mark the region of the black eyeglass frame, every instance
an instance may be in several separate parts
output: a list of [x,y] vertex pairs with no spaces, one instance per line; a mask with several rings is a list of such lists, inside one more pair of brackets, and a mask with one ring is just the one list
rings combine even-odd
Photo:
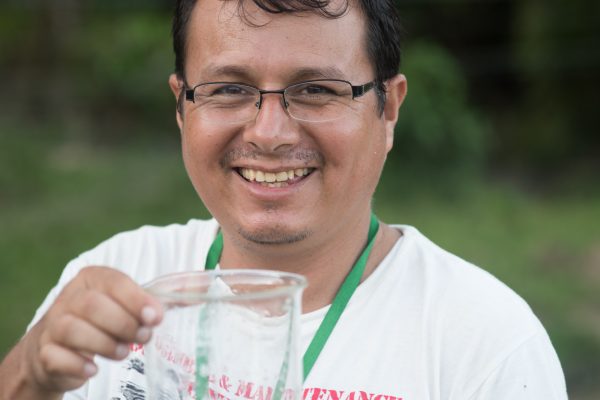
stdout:
[[290,105],[285,98],[285,91],[291,87],[308,83],[329,82],[333,81],[346,83],[352,88],[352,99],[362,96],[372,89],[376,87],[377,80],[370,81],[362,85],[352,85],[352,83],[348,81],[340,79],[316,79],[314,80],[310,80],[298,82],[290,85],[282,89],[276,90],[264,90],[245,83],[220,81],[214,82],[206,82],[198,84],[191,88],[186,84],[185,95],[185,100],[195,103],[194,94],[197,87],[210,84],[224,84],[241,85],[252,88],[257,90],[259,94],[259,100],[255,105],[259,110],[262,104],[262,98],[264,94],[281,94],[283,99],[285,108],[286,108]]

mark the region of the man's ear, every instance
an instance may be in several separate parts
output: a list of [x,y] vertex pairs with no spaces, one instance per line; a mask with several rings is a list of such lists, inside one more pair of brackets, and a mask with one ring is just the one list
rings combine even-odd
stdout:
[[384,123],[385,121],[386,139],[386,151],[389,152],[393,145],[394,133],[394,129],[398,119],[399,114],[399,110],[405,98],[407,91],[407,81],[404,75],[399,74],[386,81],[386,100],[383,113]]
[[176,119],[178,125],[181,131],[183,127],[183,120],[182,116],[183,112],[183,100],[184,102],[183,82],[178,79],[177,75],[173,73],[169,76],[169,80],[168,80],[170,88],[174,95],[176,100]]

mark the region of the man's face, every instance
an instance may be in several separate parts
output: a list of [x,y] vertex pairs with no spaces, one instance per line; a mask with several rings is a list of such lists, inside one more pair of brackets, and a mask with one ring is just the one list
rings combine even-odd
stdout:
[[[260,111],[255,120],[241,124],[200,119],[197,111],[186,101],[178,118],[181,130],[183,157],[187,171],[196,190],[210,212],[221,224],[225,232],[248,245],[255,243],[290,243],[322,240],[343,230],[345,223],[369,212],[371,198],[379,178],[387,153],[391,149],[396,110],[387,110],[382,117],[377,111],[377,99],[375,90],[352,101],[352,108],[337,120],[315,123],[297,121],[287,114],[279,94],[264,94]],[[238,82],[269,90],[280,89],[303,80],[331,78],[350,81],[354,86],[374,80],[373,68],[367,58],[364,37],[364,19],[355,7],[339,19],[327,19],[314,14],[274,15],[259,11],[251,1],[243,4],[256,26],[251,26],[237,16],[235,2],[215,0],[201,0],[196,4],[188,26],[185,70],[187,82],[191,87],[207,82]],[[280,174],[295,170],[294,177],[281,186],[248,180],[242,174]],[[176,94],[181,93],[173,75],[169,83]],[[392,92],[392,107],[399,108],[399,103]]]

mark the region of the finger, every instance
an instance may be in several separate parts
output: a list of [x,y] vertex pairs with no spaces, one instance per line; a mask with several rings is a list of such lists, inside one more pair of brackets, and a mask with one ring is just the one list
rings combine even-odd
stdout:
[[88,353],[100,355],[106,358],[117,360],[123,359],[129,354],[129,349],[127,345],[119,342],[104,332],[88,322],[71,314],[66,314],[57,319],[51,328],[50,333],[51,341],[78,353]]
[[98,291],[87,291],[79,295],[80,299],[74,307],[73,313],[82,319],[86,320],[99,329],[120,341],[129,343],[133,342],[144,343],[150,338],[150,332],[149,328],[142,326],[140,322],[135,316],[131,314],[113,299],[105,294]]
[[159,323],[162,318],[162,307],[159,301],[148,293],[129,277],[123,273],[114,269],[105,267],[89,267],[84,269],[79,273],[83,275],[87,288],[96,288],[106,293],[117,302],[132,315],[136,317],[143,325],[153,326]]
[[41,367],[48,380],[52,381],[52,386],[57,390],[64,391],[76,388],[84,384],[86,380],[93,376],[97,373],[97,366],[89,359],[73,351],[69,350],[54,343],[48,343],[40,348],[39,358]]

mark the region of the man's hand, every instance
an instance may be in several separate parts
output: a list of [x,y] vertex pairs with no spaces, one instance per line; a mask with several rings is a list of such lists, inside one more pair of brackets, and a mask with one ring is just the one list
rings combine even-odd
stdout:
[[123,273],[106,267],[89,267],[83,269],[63,290],[45,315],[15,347],[0,366],[0,398],[21,399],[61,398],[64,392],[80,387],[98,371],[92,357],[96,355],[115,360],[122,360],[128,355],[130,343],[145,343],[151,338],[151,328],[162,320],[162,307],[155,299]]

